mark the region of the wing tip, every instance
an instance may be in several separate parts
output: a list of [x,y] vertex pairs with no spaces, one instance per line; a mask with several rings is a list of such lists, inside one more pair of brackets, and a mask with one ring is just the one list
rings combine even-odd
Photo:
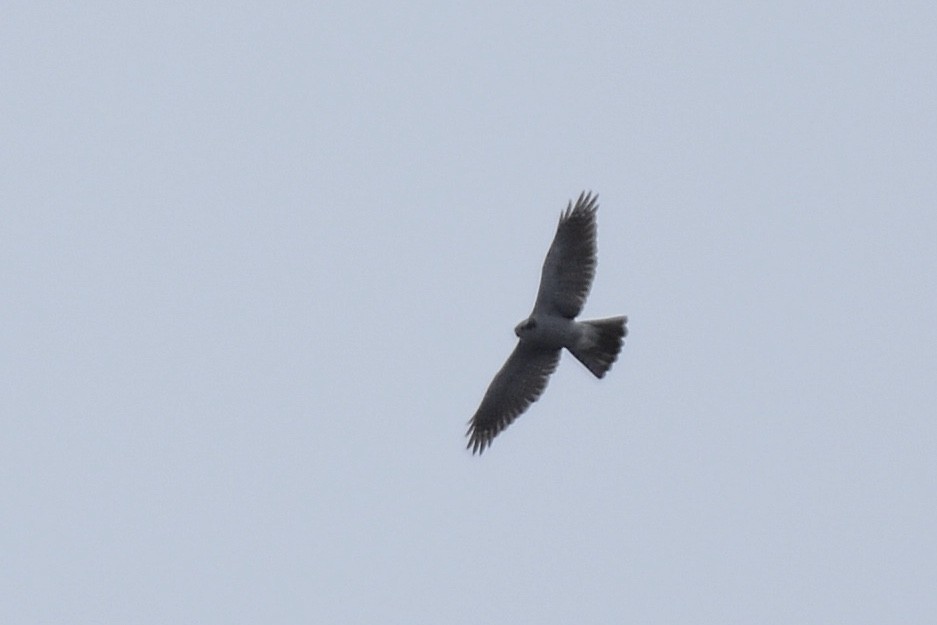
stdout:
[[567,220],[572,216],[581,213],[585,216],[593,216],[598,208],[598,203],[599,195],[590,190],[583,190],[574,205],[572,199],[569,200],[566,210],[561,213],[560,218],[561,222]]
[[490,433],[477,431],[474,424],[471,424],[466,434],[469,438],[466,448],[467,450],[471,450],[473,456],[482,454],[491,444],[493,437]]

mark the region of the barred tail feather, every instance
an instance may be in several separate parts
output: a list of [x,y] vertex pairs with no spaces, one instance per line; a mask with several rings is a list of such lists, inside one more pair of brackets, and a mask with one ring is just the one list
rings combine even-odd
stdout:
[[584,331],[578,343],[570,352],[598,378],[602,378],[611,367],[617,358],[622,346],[623,340],[627,333],[627,317],[621,316],[611,318],[581,322]]

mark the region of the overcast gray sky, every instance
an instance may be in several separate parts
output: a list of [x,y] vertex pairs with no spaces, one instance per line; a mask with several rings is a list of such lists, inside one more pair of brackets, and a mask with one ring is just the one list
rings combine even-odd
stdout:
[[[0,293],[0,497],[0,621],[11,624],[78,623],[655,623],[668,624],[933,623],[937,605],[937,7],[922,3],[412,3],[6,3],[0,21]],[[544,396],[479,458],[464,450],[466,423],[515,341],[512,329],[530,310],[558,214],[583,188],[599,192],[599,267],[585,317],[629,314],[630,333],[619,361],[602,382],[566,355]]]

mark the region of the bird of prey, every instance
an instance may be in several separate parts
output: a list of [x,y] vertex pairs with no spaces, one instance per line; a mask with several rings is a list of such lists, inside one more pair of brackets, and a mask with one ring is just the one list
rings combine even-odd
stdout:
[[533,309],[529,317],[517,325],[514,331],[519,340],[514,350],[489,386],[477,411],[469,422],[467,447],[474,454],[483,452],[501,432],[541,396],[551,375],[557,367],[562,349],[565,348],[598,378],[602,378],[616,360],[626,333],[627,317],[621,316],[598,320],[577,321],[591,287],[596,267],[596,215],[598,196],[583,192],[573,206],[571,200],[560,216],[556,234],[543,264],[539,289]]

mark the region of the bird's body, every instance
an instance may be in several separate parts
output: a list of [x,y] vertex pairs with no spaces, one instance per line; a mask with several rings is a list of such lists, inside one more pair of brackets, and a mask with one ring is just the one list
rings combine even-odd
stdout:
[[596,224],[597,196],[583,192],[575,205],[570,204],[560,218],[556,235],[544,262],[538,295],[531,315],[514,328],[519,341],[511,355],[491,383],[478,409],[470,422],[468,447],[475,453],[482,453],[498,434],[540,397],[550,376],[557,367],[562,349],[567,349],[597,377],[602,378],[617,358],[625,335],[627,318],[623,316],[583,322],[576,321],[591,287],[596,265]]
[[520,340],[539,347],[556,349],[574,347],[582,336],[583,330],[578,322],[573,319],[552,315],[533,315],[516,326],[515,333]]

